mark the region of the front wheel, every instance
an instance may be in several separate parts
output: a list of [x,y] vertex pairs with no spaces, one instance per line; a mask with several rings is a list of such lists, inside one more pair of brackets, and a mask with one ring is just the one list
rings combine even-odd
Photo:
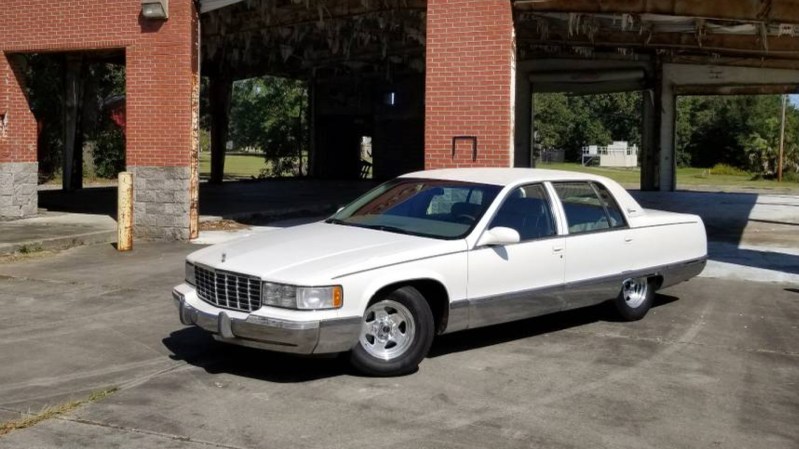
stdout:
[[620,293],[615,301],[616,308],[620,316],[627,321],[632,321],[639,320],[644,317],[653,304],[654,298],[654,288],[647,278],[643,277],[641,278],[630,278],[623,281]]
[[434,334],[434,322],[432,312],[425,298],[414,288],[409,286],[400,288],[377,299],[368,306],[364,314],[358,343],[351,353],[351,362],[355,368],[366,374],[378,376],[402,375],[415,371],[429,350]]

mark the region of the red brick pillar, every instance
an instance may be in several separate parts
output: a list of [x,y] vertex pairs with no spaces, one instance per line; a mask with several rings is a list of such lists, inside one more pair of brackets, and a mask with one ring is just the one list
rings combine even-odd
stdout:
[[[508,167],[513,166],[513,120],[515,73],[515,56],[514,31],[511,2],[507,0],[428,0],[427,13],[425,131],[425,167],[429,169],[449,167],[489,166]],[[470,137],[456,140],[455,155],[452,154],[453,138],[459,136]],[[476,159],[472,158],[476,139]]]
[[29,107],[24,88],[22,60],[0,50],[0,219],[21,218],[37,215],[37,192],[38,170],[36,146],[37,138],[37,124]]
[[192,184],[197,182],[192,175],[192,164],[197,162],[193,154],[197,149],[196,115],[198,111],[195,90],[198,86],[197,39],[198,13],[192,0],[171,0],[169,6],[169,20],[165,22],[142,20],[142,34],[135,44],[126,48],[126,112],[127,116],[126,137],[126,167],[134,176],[134,236],[153,239],[189,239],[191,226]]

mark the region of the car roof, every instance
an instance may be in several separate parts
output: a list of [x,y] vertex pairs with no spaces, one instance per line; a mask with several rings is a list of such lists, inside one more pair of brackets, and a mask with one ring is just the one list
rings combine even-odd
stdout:
[[420,178],[470,182],[498,185],[503,186],[513,184],[529,182],[556,181],[591,180],[607,182],[609,178],[585,173],[557,170],[526,168],[454,168],[450,169],[442,169],[421,171],[405,174],[400,178]]

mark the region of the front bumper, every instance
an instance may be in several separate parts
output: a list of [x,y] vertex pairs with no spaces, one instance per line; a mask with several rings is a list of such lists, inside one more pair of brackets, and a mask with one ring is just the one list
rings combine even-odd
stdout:
[[361,317],[340,318],[323,320],[295,321],[221,309],[201,301],[193,290],[184,284],[173,289],[172,296],[179,313],[180,321],[185,325],[194,325],[212,333],[213,338],[219,341],[244,346],[275,351],[302,354],[317,354],[349,351],[357,342],[361,327]]

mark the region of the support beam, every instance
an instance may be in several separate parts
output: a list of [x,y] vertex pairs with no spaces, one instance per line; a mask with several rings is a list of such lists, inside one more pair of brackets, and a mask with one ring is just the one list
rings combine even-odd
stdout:
[[640,180],[641,191],[655,191],[660,189],[660,124],[662,113],[661,95],[663,79],[663,66],[662,61],[659,57],[654,60],[652,65],[647,71],[649,79],[646,83],[650,88],[642,91],[642,109],[640,165],[641,165]]
[[532,93],[531,83],[528,78],[528,74],[519,70],[517,66],[516,78],[515,95],[516,98],[514,114],[515,118],[514,133],[514,167],[533,167],[535,164],[532,154]]
[[65,69],[64,133],[64,142],[62,184],[64,191],[70,191],[82,189],[83,165],[83,149],[82,110],[85,79],[83,75],[84,67],[84,58],[82,54],[76,55],[67,55]]
[[658,190],[659,184],[659,170],[658,166],[659,156],[658,142],[659,140],[660,104],[659,89],[649,89],[642,91],[642,110],[640,163],[641,167],[640,176],[640,189],[646,191],[653,191]]
[[658,189],[661,191],[674,191],[676,187],[676,149],[675,140],[676,110],[676,96],[672,84],[664,79],[661,82],[660,93],[659,148],[658,152],[659,160],[659,184]]
[[700,18],[752,21],[771,23],[799,23],[799,0],[738,0],[734,1],[724,0],[640,0],[636,1],[622,0],[513,0],[513,6],[518,9],[540,12],[559,12],[617,14],[657,14],[675,16],[688,16]]
[[228,78],[221,75],[210,77],[209,93],[210,97],[211,133],[211,171],[210,182],[214,184],[219,184],[223,182],[226,147],[229,129],[229,117],[232,92],[232,81]]

